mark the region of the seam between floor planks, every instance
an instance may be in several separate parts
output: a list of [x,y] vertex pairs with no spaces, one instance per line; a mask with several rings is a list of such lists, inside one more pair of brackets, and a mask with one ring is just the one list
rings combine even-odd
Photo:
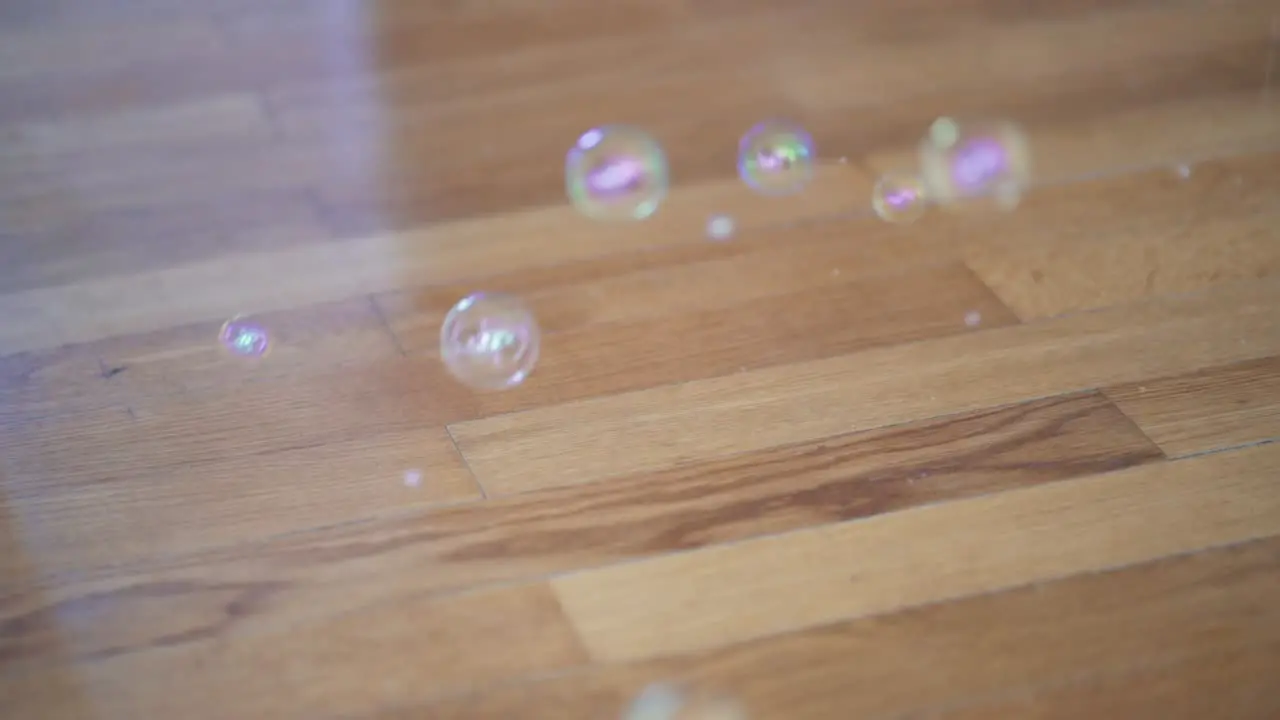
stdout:
[[[831,622],[843,618],[881,614],[894,608],[959,598],[994,589],[1048,580],[1271,535],[1280,530],[1280,496],[1269,492],[1280,467],[1280,444],[1157,463],[1094,476],[797,531],[764,540],[747,541],[559,576],[550,582],[572,624],[580,628],[594,659],[637,659],[683,653]],[[808,567],[857,567],[853,586],[828,571]],[[915,532],[947,532],[948,548],[936,547]],[[962,571],[943,572],[958,552],[969,561]],[[1115,545],[1091,535],[1105,526],[1108,533],[1129,532],[1128,537],[1114,536]],[[798,607],[790,585],[807,587],[808,593]],[[1232,483],[1211,484],[1206,475],[1231,477]],[[751,594],[750,608],[728,598]],[[1161,503],[1141,510],[1141,499],[1152,497]],[[1016,551],[1000,545],[1001,541],[1017,541]],[[759,607],[780,611],[764,615]]]
[[[1162,296],[1062,317],[1051,321],[1017,324],[994,330],[878,348],[844,356],[584,400],[450,425],[464,455],[490,491],[504,494],[540,487],[591,482],[620,474],[666,466],[685,457],[718,457],[735,451],[713,429],[726,422],[749,422],[759,430],[753,448],[990,406],[1179,373],[1206,366],[1280,354],[1280,321],[1257,304],[1269,305],[1280,290],[1280,280],[1233,282],[1179,296]],[[1004,364],[1022,372],[1045,362],[1061,376],[1018,375],[1024,387],[1004,386],[992,398],[990,382],[980,394],[972,374]],[[1168,342],[1185,343],[1189,331],[1199,353],[1160,357]],[[576,467],[564,468],[558,459],[572,449]],[[922,394],[953,395],[936,407]],[[636,458],[625,469],[616,469],[619,456]],[[1134,367],[1134,352],[1148,360],[1143,366]],[[874,384],[865,378],[890,378]],[[1012,377],[1007,366],[1001,376]]]

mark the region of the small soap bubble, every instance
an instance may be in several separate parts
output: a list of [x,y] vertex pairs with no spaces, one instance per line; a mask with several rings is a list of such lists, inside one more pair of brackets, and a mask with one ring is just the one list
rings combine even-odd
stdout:
[[407,487],[418,487],[421,483],[422,477],[422,473],[417,470],[410,470],[405,472],[404,483]]
[[993,203],[998,209],[1011,210],[1019,203],[1030,182],[1030,153],[1025,136],[1016,124],[1004,121],[963,124],[949,118],[941,118],[933,124],[919,147],[922,181],[930,199],[940,205],[955,206],[981,200]]
[[739,175],[747,185],[760,193],[774,195],[798,192],[811,180],[815,172],[816,151],[812,137],[798,125],[785,121],[766,121],[751,128],[740,140],[738,156]]
[[722,240],[727,239],[733,235],[735,228],[735,224],[732,218],[726,215],[715,215],[708,220],[707,227],[707,234],[711,239],[718,240]]
[[1183,164],[1176,167],[1176,172],[1180,178],[1185,179],[1189,178],[1192,173],[1191,168],[1187,165]]
[[873,189],[872,206],[878,216],[887,222],[904,224],[913,222],[921,217],[926,209],[926,200],[924,186],[918,176],[905,174],[891,173],[880,178]]
[[964,321],[967,327],[976,327],[981,324],[982,319],[980,311],[971,311],[965,314]]
[[746,720],[747,716],[740,704],[718,695],[695,691],[668,684],[652,684],[645,688],[633,701],[623,715],[624,720]]
[[219,340],[224,349],[234,355],[242,357],[257,358],[265,356],[270,348],[270,339],[267,330],[251,317],[237,316],[223,324],[219,334]]
[[540,330],[534,316],[518,298],[505,294],[475,293],[461,300],[447,314],[440,331],[441,357],[447,369],[460,382],[477,390],[499,390],[514,387],[524,381],[532,371],[538,360],[540,348]]
[[627,126],[605,126],[589,130],[581,136],[566,156],[566,191],[571,202],[578,211],[591,218],[603,220],[642,220],[656,212],[667,192],[669,181],[668,165],[664,153],[656,140],[642,130]]

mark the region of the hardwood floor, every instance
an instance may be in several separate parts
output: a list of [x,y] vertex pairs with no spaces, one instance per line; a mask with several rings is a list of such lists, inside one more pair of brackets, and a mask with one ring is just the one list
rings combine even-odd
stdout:
[[[1274,0],[867,0],[6,0],[0,21],[0,716],[19,718],[618,718],[642,689],[660,682],[733,697],[752,718],[1276,718],[1280,713],[1280,197],[1280,5]],[[886,225],[869,211],[878,176],[915,166],[915,146],[932,119],[941,115],[1013,117],[1028,132],[1037,182],[1015,213],[932,211],[912,225]],[[579,215],[564,197],[564,152],[584,129],[613,121],[643,126],[664,144],[675,182],[658,214],[641,223],[599,223]],[[543,326],[542,360],[526,384],[505,393],[476,393],[451,379],[439,357],[439,325],[457,299],[480,288],[519,294]],[[759,197],[736,177],[736,139],[756,121],[781,115],[804,124],[820,148],[813,183],[794,197]],[[273,352],[256,362],[223,353],[216,338],[223,321],[249,312],[272,334]],[[705,223],[721,213],[735,220],[730,241],[709,242]]]

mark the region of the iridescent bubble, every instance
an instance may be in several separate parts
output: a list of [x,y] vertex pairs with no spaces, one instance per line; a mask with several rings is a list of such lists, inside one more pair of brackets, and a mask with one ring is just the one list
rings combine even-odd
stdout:
[[221,344],[229,353],[242,357],[258,358],[264,356],[270,348],[270,339],[267,330],[253,319],[242,316],[238,316],[224,323],[219,333],[219,340]]
[[1030,152],[1025,136],[1016,124],[1006,121],[982,122],[963,124],[951,118],[941,118],[934,122],[920,146],[921,177],[927,193],[932,201],[945,206],[954,206],[982,201],[992,203],[1002,210],[1010,210],[1018,204],[1030,183]]
[[725,215],[716,215],[709,218],[707,225],[707,234],[711,239],[718,240],[724,240],[729,238],[733,235],[735,228],[735,224],[731,216]]
[[879,217],[887,222],[903,224],[913,222],[921,217],[926,209],[926,197],[923,183],[918,176],[898,173],[891,173],[880,178],[873,189],[872,206]]
[[540,347],[540,330],[534,316],[517,297],[502,294],[476,293],[461,300],[447,314],[440,331],[441,355],[446,368],[461,383],[478,390],[499,390],[514,387],[526,379],[537,363]]
[[742,137],[739,144],[738,161],[739,175],[747,185],[759,192],[772,195],[787,194],[798,192],[812,179],[815,171],[816,152],[812,137],[798,125],[785,121],[766,121],[755,126]]
[[667,684],[652,684],[644,689],[633,701],[623,715],[624,720],[745,720],[747,716],[738,703],[718,695],[686,689]]
[[566,156],[566,190],[571,203],[586,216],[603,220],[642,220],[656,212],[667,192],[669,181],[668,165],[662,149],[654,139],[642,130],[627,126],[605,126],[585,132]]

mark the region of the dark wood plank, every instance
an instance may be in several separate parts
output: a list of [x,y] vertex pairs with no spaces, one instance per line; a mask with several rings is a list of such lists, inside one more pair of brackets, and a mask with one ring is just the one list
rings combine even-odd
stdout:
[[[246,542],[190,557],[156,556],[139,567],[57,582],[52,602],[57,607],[91,601],[111,617],[87,626],[74,645],[84,655],[145,653],[163,637],[182,637],[209,623],[228,586],[271,594],[270,606],[236,626],[245,632],[274,631],[303,617],[329,617],[358,609],[374,601],[445,592],[676,551],[1118,469],[1159,458],[1159,453],[1120,413],[1096,394],[1051,398],[1023,405],[823,440],[594,485],[513,496],[407,516],[345,525],[257,544]],[[39,644],[19,631],[3,642],[30,661],[46,661]],[[136,535],[121,528],[99,534],[109,556],[126,557],[124,544]],[[40,608],[17,596],[12,614],[36,611]],[[61,559],[68,564],[87,558],[66,548]],[[44,569],[58,566],[52,558],[41,563]]]

